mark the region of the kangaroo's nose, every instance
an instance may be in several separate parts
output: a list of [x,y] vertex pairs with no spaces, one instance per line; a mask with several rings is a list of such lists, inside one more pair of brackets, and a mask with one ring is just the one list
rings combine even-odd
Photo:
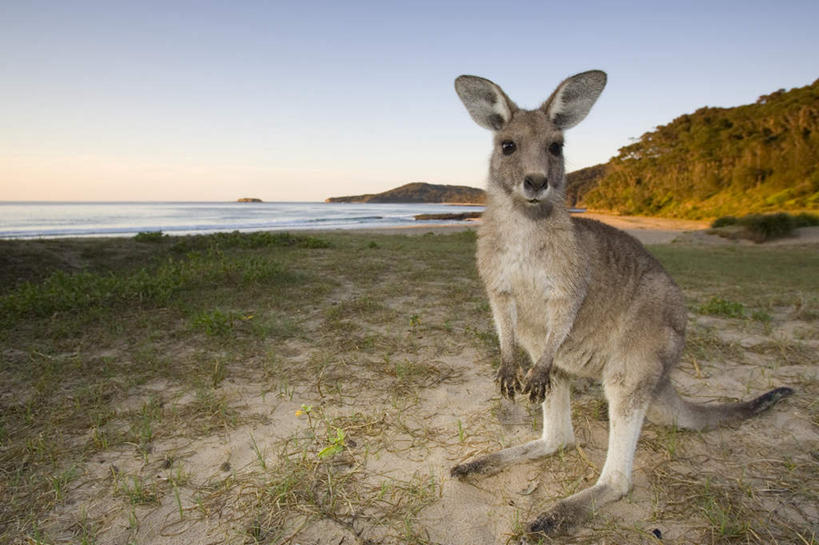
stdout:
[[531,191],[536,192],[540,191],[547,187],[548,183],[548,179],[545,176],[533,174],[529,174],[524,179],[524,184],[525,188]]

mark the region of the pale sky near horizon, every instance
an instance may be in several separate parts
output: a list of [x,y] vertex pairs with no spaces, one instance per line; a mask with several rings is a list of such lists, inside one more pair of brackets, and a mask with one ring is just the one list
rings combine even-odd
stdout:
[[609,72],[609,85],[587,119],[567,134],[566,156],[569,171],[609,160],[618,149],[658,125],[703,106],[732,106],[753,102],[763,93],[807,85],[819,77],[819,1],[603,2],[446,2],[276,2],[146,1],[52,2],[0,0],[0,200],[140,200],[229,201],[246,196],[272,201],[318,201],[330,196],[377,192],[414,181],[484,186],[491,135],[472,122],[453,90],[452,80],[462,72],[484,76],[500,84],[521,107],[537,107],[566,76],[595,67]]

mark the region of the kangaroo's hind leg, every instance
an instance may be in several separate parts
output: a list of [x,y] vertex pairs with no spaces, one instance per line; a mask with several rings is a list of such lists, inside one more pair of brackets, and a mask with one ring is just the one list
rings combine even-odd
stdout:
[[570,388],[568,380],[564,377],[553,375],[551,386],[542,405],[543,415],[543,432],[540,438],[521,445],[507,448],[455,466],[451,470],[451,475],[457,477],[464,477],[471,474],[490,474],[519,461],[536,459],[553,453],[562,448],[574,445],[574,436],[571,418],[570,395]]
[[596,508],[619,499],[627,493],[631,486],[632,469],[637,443],[648,406],[650,402],[652,385],[645,382],[629,387],[619,383],[613,386],[607,386],[604,381],[604,389],[609,405],[609,433],[607,457],[600,476],[594,485],[557,502],[553,508],[540,515],[528,528],[531,533],[554,535],[563,531],[588,518]]

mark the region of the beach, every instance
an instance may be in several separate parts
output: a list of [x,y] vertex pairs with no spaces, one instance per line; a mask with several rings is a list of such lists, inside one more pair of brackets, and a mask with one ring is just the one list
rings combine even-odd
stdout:
[[[475,456],[537,437],[541,411],[524,400],[502,400],[493,379],[499,356],[490,310],[474,266],[475,222],[449,226],[210,235],[197,237],[113,238],[0,241],[0,264],[3,269],[0,392],[0,469],[7,478],[0,492],[0,542],[60,542],[168,544],[211,543],[441,543],[500,544],[518,540],[524,525],[561,498],[595,481],[607,449],[607,409],[598,385],[580,379],[573,384],[573,420],[578,447],[494,474],[460,481],[449,476],[450,467]],[[752,421],[696,434],[646,423],[637,449],[633,490],[565,538],[572,543],[654,543],[657,529],[666,543],[797,543],[814,539],[819,483],[812,454],[819,448],[816,355],[819,344],[819,247],[812,227],[782,245],[731,241],[705,233],[703,223],[583,214],[627,230],[646,244],[682,287],[689,310],[688,346],[672,380],[688,399],[719,402],[746,399],[776,386],[792,386],[798,393]]]
[[[637,239],[645,245],[669,244],[675,242],[684,242],[688,244],[728,245],[754,245],[754,242],[747,240],[730,240],[709,232],[710,222],[706,221],[640,216],[628,216],[608,214],[597,212],[574,213],[573,216],[595,220],[624,231]],[[476,231],[481,220],[463,222],[443,224],[422,224],[385,228],[363,228],[360,233],[381,234],[399,233],[413,235],[432,233],[443,234],[467,231]],[[792,236],[765,242],[766,246],[808,245],[819,243],[819,227],[807,227],[794,230]]]

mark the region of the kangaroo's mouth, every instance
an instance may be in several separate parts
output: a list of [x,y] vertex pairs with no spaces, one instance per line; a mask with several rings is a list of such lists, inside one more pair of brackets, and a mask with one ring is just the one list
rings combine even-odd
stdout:
[[529,199],[527,202],[531,204],[539,204],[540,202],[540,200],[538,199]]

